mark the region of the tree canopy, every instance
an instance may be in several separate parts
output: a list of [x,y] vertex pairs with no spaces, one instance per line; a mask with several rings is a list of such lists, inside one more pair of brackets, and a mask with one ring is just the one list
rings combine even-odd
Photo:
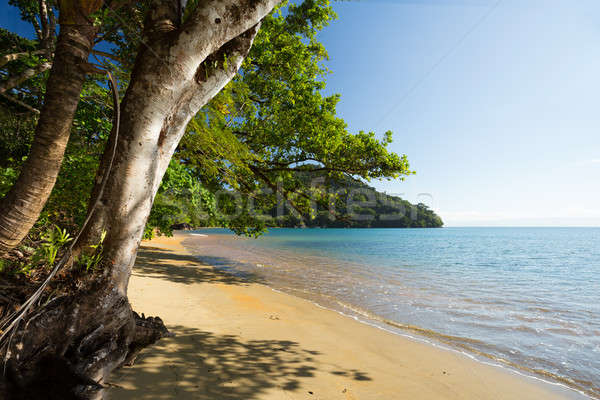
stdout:
[[[406,156],[388,151],[393,132],[387,131],[380,137],[373,132],[350,132],[344,120],[337,116],[336,107],[341,98],[339,94],[325,96],[328,52],[318,40],[318,33],[337,17],[327,0],[306,0],[298,4],[283,3],[264,19],[250,51],[235,78],[194,117],[176,151],[157,196],[146,229],[148,237],[156,227],[167,234],[174,222],[202,223],[229,227],[239,233],[254,234],[261,232],[266,224],[249,206],[268,209],[283,201],[308,221],[317,214],[311,212],[311,205],[331,202],[336,195],[321,183],[325,177],[328,182],[368,181],[376,178],[401,179],[412,173]],[[39,224],[51,222],[75,231],[85,217],[100,157],[110,131],[112,110],[106,78],[93,74],[84,86],[61,173]],[[43,71],[6,92],[12,99],[0,98],[2,126],[0,141],[3,162],[0,166],[0,196],[13,184],[20,165],[27,155],[37,114],[28,108],[40,109],[47,72]],[[148,3],[137,2],[115,14],[106,11],[95,16],[102,22],[98,42],[102,42],[106,51],[96,51],[93,61],[115,73],[122,89],[127,87],[137,49],[143,39],[143,19]],[[26,55],[2,66],[5,78],[51,61],[51,55],[35,52],[42,46],[40,38],[31,40],[3,30],[0,37],[0,54],[4,56],[18,52]],[[11,0],[21,11],[24,20],[34,22],[38,2]],[[214,59],[213,66],[228,63],[227,59]],[[227,196],[222,193],[235,191],[238,197]],[[238,210],[227,215],[228,206]],[[195,6],[191,1],[186,8],[191,9]]]

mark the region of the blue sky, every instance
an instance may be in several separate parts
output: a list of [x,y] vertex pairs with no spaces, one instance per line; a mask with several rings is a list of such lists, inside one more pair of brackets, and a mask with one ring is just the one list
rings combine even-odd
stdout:
[[348,123],[351,130],[375,130],[378,134],[388,129],[394,132],[393,150],[407,155],[416,174],[403,182],[376,182],[375,186],[390,193],[401,194],[410,201],[423,201],[439,212],[448,226],[492,225],[600,225],[600,2],[587,0],[447,0],[379,1],[333,2],[339,18],[318,36],[329,51],[332,74],[328,77],[328,91],[342,93],[339,113]]
[[[352,131],[371,130],[381,133],[388,129],[394,132],[393,150],[407,155],[416,174],[403,182],[374,182],[378,189],[428,204],[440,214],[448,226],[583,225],[600,226],[600,1],[589,0],[366,0],[332,3],[340,18],[318,35],[330,53],[328,93],[342,93],[339,112]],[[20,21],[16,8],[5,6],[0,19],[2,27],[23,33],[32,27]]]

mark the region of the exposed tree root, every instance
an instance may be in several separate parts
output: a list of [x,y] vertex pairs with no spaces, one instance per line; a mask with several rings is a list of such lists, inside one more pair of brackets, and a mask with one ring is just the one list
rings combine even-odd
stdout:
[[126,363],[131,364],[141,350],[169,334],[161,319],[141,316],[133,312],[127,298],[104,283],[96,283],[93,288],[58,297],[30,312],[22,322],[1,353],[5,360],[3,374],[0,380],[0,399],[102,399],[103,384],[110,372]]

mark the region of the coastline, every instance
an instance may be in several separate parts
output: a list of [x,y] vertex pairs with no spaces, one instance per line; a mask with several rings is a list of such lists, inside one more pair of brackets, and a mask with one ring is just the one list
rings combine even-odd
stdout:
[[181,244],[190,234],[176,233],[172,239],[162,237],[143,243],[129,287],[130,300],[136,311],[159,316],[176,336],[164,339],[142,352],[135,365],[116,371],[110,379],[109,395],[111,399],[288,399],[552,399],[584,398],[575,392],[514,373],[508,370],[477,361],[463,354],[389,332],[321,307],[307,300],[274,290],[265,285],[247,282],[200,263]]

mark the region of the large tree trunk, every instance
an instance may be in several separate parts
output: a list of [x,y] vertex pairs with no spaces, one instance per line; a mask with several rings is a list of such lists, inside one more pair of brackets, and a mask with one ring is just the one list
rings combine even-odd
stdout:
[[[176,18],[168,8],[156,8],[146,26],[148,41],[152,46],[141,48],[121,108],[121,125],[116,145],[116,155],[111,164],[112,143],[108,144],[101,165],[99,177],[108,172],[107,183],[101,195],[95,190],[91,200],[96,206],[81,243],[94,244],[102,231],[106,232],[101,277],[92,278],[95,283],[63,299],[58,299],[43,308],[39,317],[22,322],[24,327],[12,341],[7,351],[11,373],[5,383],[13,394],[35,383],[46,382],[50,370],[62,366],[61,383],[65,388],[60,398],[90,399],[102,396],[100,386],[112,370],[130,358],[133,352],[164,334],[164,326],[155,320],[138,322],[127,301],[127,285],[154,197],[175,149],[189,121],[236,73],[249,50],[262,19],[279,0],[223,0],[201,2],[192,18],[176,31],[173,22]],[[38,398],[36,393],[27,398]]]
[[61,166],[65,150],[70,134],[72,123],[86,75],[85,68],[89,54],[93,46],[96,28],[88,21],[80,24],[61,24],[59,36],[57,42],[54,59],[47,84],[45,97],[30,153],[22,169],[17,181],[6,196],[0,200],[0,254],[14,248],[24,238],[38,218],[53,188]]
[[0,399],[38,400],[102,399],[102,380],[115,368],[133,359],[141,349],[155,342],[169,333],[159,318],[145,318],[133,313],[126,297],[112,290],[105,278],[89,282],[85,287],[70,294],[56,298],[35,313],[22,323],[23,329],[18,330],[11,339],[5,354],[6,362],[0,384]]

